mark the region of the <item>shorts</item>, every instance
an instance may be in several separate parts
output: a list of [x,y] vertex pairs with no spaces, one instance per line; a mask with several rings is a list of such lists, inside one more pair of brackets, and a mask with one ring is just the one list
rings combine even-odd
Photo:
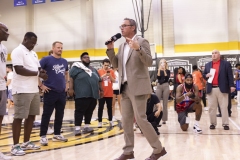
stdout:
[[6,109],[7,97],[6,90],[1,90],[0,93],[0,114],[1,116],[6,115]]
[[7,99],[11,99],[9,100],[13,101],[12,92],[12,90],[8,90],[8,94]]
[[113,90],[113,94],[118,95],[119,95],[119,90]]
[[178,113],[178,122],[179,122],[181,126],[185,124],[186,120],[187,115],[188,117],[188,113],[196,112],[195,111],[194,109],[193,111],[193,107],[195,103],[192,103],[185,111]]
[[21,93],[13,95],[14,109],[14,119],[24,119],[28,118],[29,115],[39,115],[40,113],[40,96],[38,92],[36,93]]

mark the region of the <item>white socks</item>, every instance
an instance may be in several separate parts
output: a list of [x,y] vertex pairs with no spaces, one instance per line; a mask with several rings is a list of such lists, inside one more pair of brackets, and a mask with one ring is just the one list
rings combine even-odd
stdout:
[[195,124],[199,126],[199,121],[196,121],[195,119]]

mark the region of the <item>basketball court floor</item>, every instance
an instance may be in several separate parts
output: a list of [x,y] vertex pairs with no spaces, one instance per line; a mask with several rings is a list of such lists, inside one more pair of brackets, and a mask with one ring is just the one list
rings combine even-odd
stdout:
[[[160,134],[159,138],[168,153],[160,159],[165,160],[240,160],[240,110],[237,109],[236,102],[232,99],[232,117],[229,118],[230,126],[230,131],[225,131],[221,125],[221,118],[217,118],[218,124],[215,130],[210,130],[209,116],[208,111],[203,111],[200,123],[203,133],[199,134],[194,133],[192,127],[194,122],[195,114],[189,114],[190,120],[190,127],[187,132],[181,131],[177,119],[177,115],[173,108],[173,102],[169,102],[168,107],[169,119],[166,124],[159,127]],[[42,146],[40,150],[28,151],[25,156],[13,157],[14,160],[96,160],[112,160],[122,154],[122,148],[124,144],[123,131],[119,124],[121,122],[119,121],[114,122],[115,126],[111,128],[106,118],[104,122],[103,128],[97,128],[98,122],[95,120],[97,116],[97,108],[95,109],[91,126],[94,127],[94,134],[87,134],[80,136],[74,136],[74,125],[73,121],[74,117],[74,101],[67,101],[62,130],[63,130],[63,135],[69,139],[69,141],[65,143],[61,142],[52,142],[51,139],[52,135],[49,135],[49,146]],[[4,124],[0,138],[0,150],[6,154],[9,154],[12,143],[12,133],[11,128],[13,109],[9,109],[9,115],[4,117]],[[143,160],[151,154],[152,150],[144,137],[138,129],[135,132],[135,160]],[[32,141],[39,145],[39,127],[36,123],[31,138]],[[121,118],[118,108],[116,111],[116,117]],[[104,113],[104,117],[107,117],[106,107]],[[40,120],[41,116],[37,116],[36,120]],[[20,141],[22,143],[22,135]]]

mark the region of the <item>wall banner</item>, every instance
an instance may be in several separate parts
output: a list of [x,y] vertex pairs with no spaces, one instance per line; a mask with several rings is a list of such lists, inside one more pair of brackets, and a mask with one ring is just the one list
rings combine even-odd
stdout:
[[45,0],[32,0],[32,4],[38,4],[45,3],[47,1]]
[[51,0],[51,2],[54,2],[63,1],[65,0]]
[[14,7],[22,6],[26,6],[27,4],[27,0],[14,0]]

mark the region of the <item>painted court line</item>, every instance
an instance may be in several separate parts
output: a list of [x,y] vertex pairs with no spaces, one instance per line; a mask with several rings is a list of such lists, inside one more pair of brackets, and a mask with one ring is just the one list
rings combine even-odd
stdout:
[[240,126],[235,123],[230,117],[229,119],[235,127],[239,130],[240,130]]

